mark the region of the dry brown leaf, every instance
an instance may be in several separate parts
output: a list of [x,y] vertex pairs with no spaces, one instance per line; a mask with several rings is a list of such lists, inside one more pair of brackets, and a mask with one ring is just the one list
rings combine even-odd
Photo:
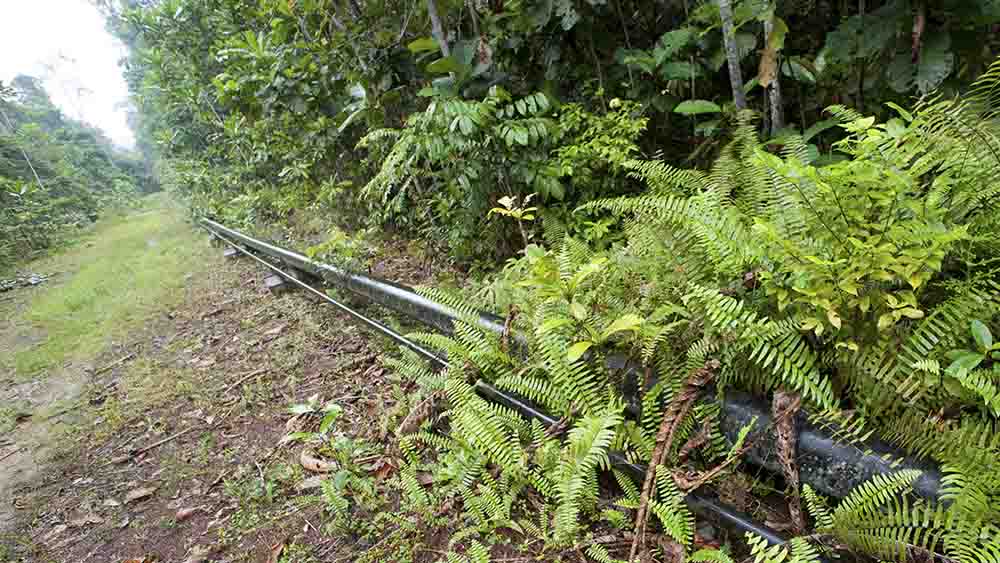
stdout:
[[61,524],[56,526],[49,532],[44,536],[44,541],[48,542],[67,530],[68,526],[65,524]]
[[367,468],[377,479],[382,480],[388,477],[396,468],[396,467],[391,458],[385,457],[381,457],[375,461],[372,465]]
[[777,61],[777,53],[774,49],[766,48],[761,52],[758,74],[758,80],[761,86],[766,89],[776,80],[778,68]]
[[70,527],[82,527],[91,524],[101,524],[105,520],[95,513],[89,513],[68,522]]
[[296,485],[296,490],[302,492],[315,489],[321,488],[324,477],[318,475],[307,478]]
[[183,521],[191,517],[191,516],[202,509],[199,507],[190,507],[186,508],[182,508],[177,511],[175,518],[178,521]]
[[150,487],[143,487],[130,491],[125,498],[125,505],[135,501],[145,499],[155,493],[158,487],[154,486]]
[[200,546],[196,546],[192,548],[184,562],[185,563],[204,563],[207,559],[212,550],[208,547]]
[[282,324],[278,326],[264,332],[263,334],[266,336],[273,336],[281,333],[288,325],[287,324]]
[[309,449],[303,449],[300,455],[300,463],[306,470],[318,473],[327,473],[336,469],[336,464],[315,457]]
[[267,563],[278,563],[282,552],[285,546],[284,541],[280,541],[270,547],[270,553],[268,558]]

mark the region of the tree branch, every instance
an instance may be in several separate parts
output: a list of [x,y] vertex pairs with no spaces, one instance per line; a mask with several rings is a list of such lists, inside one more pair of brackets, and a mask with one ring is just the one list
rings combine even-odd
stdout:
[[435,0],[427,0],[427,7],[428,13],[432,26],[432,33],[439,45],[443,57],[450,57],[450,50],[438,12]]

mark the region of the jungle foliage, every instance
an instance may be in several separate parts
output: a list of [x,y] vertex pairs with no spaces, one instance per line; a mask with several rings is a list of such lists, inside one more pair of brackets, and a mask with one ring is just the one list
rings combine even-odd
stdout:
[[[787,497],[811,516],[794,523],[796,539],[774,548],[751,536],[743,544],[752,560],[812,562],[835,551],[882,560],[999,561],[1000,353],[995,342],[1000,285],[996,275],[999,64],[993,62],[997,5],[978,0],[857,3],[743,0],[672,3],[620,0],[362,2],[358,0],[166,0],[159,2],[103,2],[112,30],[132,48],[124,69],[139,113],[139,144],[165,184],[190,199],[194,211],[246,228],[291,223],[303,215],[336,217],[332,238],[313,252],[357,259],[365,232],[396,228],[464,264],[504,268],[461,297],[428,288],[427,294],[467,316],[450,335],[416,333],[413,338],[447,356],[449,369],[437,373],[411,355],[391,360],[411,408],[399,440],[403,463],[392,482],[410,519],[390,517],[401,536],[441,521],[444,508],[460,506],[461,528],[451,531],[447,561],[489,561],[492,546],[522,539],[544,561],[581,553],[600,563],[650,555],[660,561],[733,561],[733,546],[699,546],[685,495],[736,473],[750,428],[728,441],[715,426],[719,405],[696,397],[736,389],[798,400],[815,421],[859,448],[872,435],[941,465],[944,476],[940,503],[913,497],[911,471],[880,475],[841,500],[825,499],[787,474]],[[559,421],[548,429],[484,399],[474,390],[477,379],[529,398]],[[349,488],[373,496],[352,474],[327,490],[334,522],[350,522]],[[622,372],[605,367],[613,355],[629,355],[644,375],[638,404],[628,404]],[[612,451],[653,468],[642,488],[610,468]],[[478,307],[502,311],[517,337],[486,332],[476,323]],[[638,538],[629,555],[600,540],[604,531]],[[643,544],[647,513],[661,531],[655,546]]]
[[[286,219],[299,210],[340,211],[360,226],[400,229],[438,243],[440,250],[462,262],[513,256],[523,236],[508,223],[484,223],[483,214],[501,197],[523,198],[533,193],[550,213],[563,216],[589,198],[635,192],[642,187],[621,174],[620,163],[633,155],[661,153],[672,163],[710,164],[736,125],[720,12],[716,1],[664,3],[643,0],[362,2],[357,0],[163,0],[101,0],[113,32],[132,49],[124,70],[139,111],[139,146],[147,157],[162,162],[162,175],[191,197],[196,209],[245,225]],[[912,96],[936,90],[951,95],[978,76],[991,61],[1000,9],[987,1],[859,3],[747,0],[733,4],[730,42],[749,108],[760,111],[765,137],[796,131],[824,150],[841,135],[823,111],[834,103],[887,118],[885,101],[906,104]],[[581,222],[570,220],[570,229],[587,230]]]
[[0,271],[37,252],[50,247],[73,228],[91,223],[102,209],[126,203],[136,196],[143,183],[148,181],[142,161],[136,156],[119,151],[98,129],[67,117],[54,105],[37,79],[21,75],[8,86],[0,83],[0,222]]

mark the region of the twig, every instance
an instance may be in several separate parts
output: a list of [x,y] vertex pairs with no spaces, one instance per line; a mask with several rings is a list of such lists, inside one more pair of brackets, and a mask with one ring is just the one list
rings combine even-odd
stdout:
[[57,417],[75,410],[83,406],[86,401],[80,401],[72,405],[54,413],[46,416],[41,419],[43,420],[50,420]]
[[17,448],[9,452],[1,457],[0,456],[0,461],[2,461],[15,454],[21,451],[21,448]]
[[135,353],[131,353],[124,357],[123,357],[108,365],[95,371],[94,376],[99,375],[114,368],[115,367],[135,357]]
[[132,457],[138,456],[175,439],[199,428],[198,426],[192,426],[188,428],[143,448],[139,449],[132,453]]
[[256,376],[268,371],[271,368],[261,368],[250,373],[242,377],[238,380],[225,388],[221,393],[225,394],[254,376]]
[[208,490],[210,490],[220,483],[225,477],[233,471],[233,469],[223,471],[208,487]]

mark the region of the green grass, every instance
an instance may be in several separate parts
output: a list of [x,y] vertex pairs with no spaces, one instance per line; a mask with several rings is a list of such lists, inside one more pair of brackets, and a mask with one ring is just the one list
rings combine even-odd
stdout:
[[86,361],[98,355],[112,339],[122,338],[159,312],[167,310],[182,299],[186,275],[198,269],[209,246],[206,238],[184,221],[184,211],[172,203],[163,194],[146,198],[142,208],[136,212],[100,221],[84,241],[58,254],[30,265],[29,270],[43,272],[64,272],[52,287],[44,287],[31,301],[21,322],[34,333],[44,335],[44,341],[14,353],[14,368],[19,375],[35,375],[71,360]]

